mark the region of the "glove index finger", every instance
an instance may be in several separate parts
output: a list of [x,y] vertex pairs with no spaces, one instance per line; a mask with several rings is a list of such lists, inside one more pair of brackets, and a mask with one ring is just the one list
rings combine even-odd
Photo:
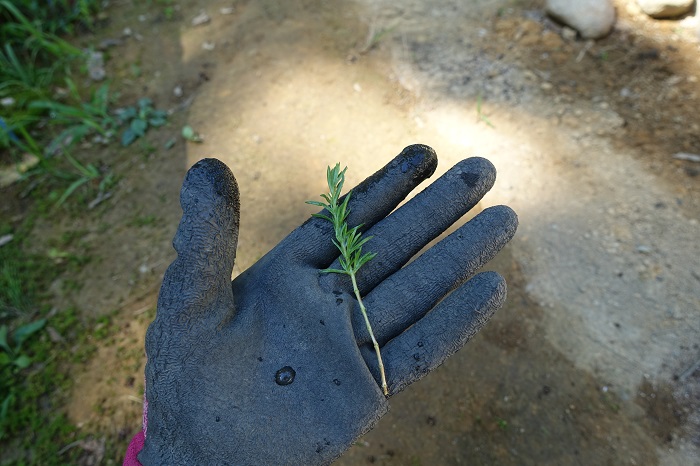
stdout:
[[180,195],[180,199],[183,215],[173,241],[178,256],[166,271],[158,300],[158,315],[188,326],[193,324],[192,320],[213,317],[218,323],[232,307],[231,275],[234,264],[239,227],[240,207],[238,186],[230,169],[222,162],[216,159],[203,159],[191,167],[184,180]]
[[[416,144],[407,147],[388,164],[351,190],[352,194],[348,204],[349,214],[347,221],[350,228],[362,224],[362,231],[367,229],[388,215],[418,185],[433,174],[437,166],[437,155],[433,149],[426,145]],[[294,259],[303,258],[303,261],[319,268],[326,268],[338,255],[337,248],[332,244],[333,232],[332,224],[324,219],[314,217],[296,229],[275,248]]]

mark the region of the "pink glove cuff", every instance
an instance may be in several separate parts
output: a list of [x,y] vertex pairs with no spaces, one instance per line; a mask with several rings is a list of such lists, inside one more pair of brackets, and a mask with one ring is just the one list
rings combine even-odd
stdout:
[[134,436],[129,445],[126,454],[123,464],[123,466],[142,466],[137,457],[138,453],[144,448],[145,435],[144,431],[140,431],[139,433]]
[[143,409],[142,430],[133,437],[128,447],[124,461],[122,466],[142,466],[138,459],[137,455],[143,449],[146,437],[147,427],[148,402],[145,395],[145,389],[144,387]]

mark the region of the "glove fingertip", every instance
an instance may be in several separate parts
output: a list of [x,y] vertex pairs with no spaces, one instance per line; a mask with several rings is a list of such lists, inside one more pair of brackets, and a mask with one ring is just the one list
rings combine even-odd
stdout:
[[238,186],[233,174],[226,164],[217,159],[211,158],[205,158],[194,164],[189,170],[184,181],[180,196],[181,205],[185,213],[195,207],[200,209],[199,205],[204,202],[219,204],[230,207],[237,212],[240,204]]
[[183,211],[183,217],[174,240],[175,249],[180,253],[186,251],[186,244],[191,242],[195,238],[206,248],[235,250],[239,225],[240,209],[239,191],[236,180],[231,171],[224,163],[216,159],[209,158],[201,160],[191,167],[184,180],[180,195],[180,200]]

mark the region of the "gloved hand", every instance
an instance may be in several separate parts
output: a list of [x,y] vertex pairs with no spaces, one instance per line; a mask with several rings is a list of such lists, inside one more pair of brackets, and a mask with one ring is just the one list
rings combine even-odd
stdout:
[[[330,463],[373,426],[388,409],[388,400],[380,391],[376,359],[347,276],[318,273],[338,259],[331,224],[317,217],[307,221],[231,283],[239,225],[239,193],[234,177],[221,161],[206,158],[193,166],[187,174],[181,193],[183,216],[173,242],[178,255],[165,274],[157,306],[157,315],[147,332],[146,398],[148,402],[146,443],[138,457],[143,465],[305,465]],[[394,213],[394,208],[422,181],[433,173],[438,162],[434,151],[425,145],[409,146],[387,166],[352,190],[348,225],[364,224],[365,235],[374,235],[363,249],[378,255],[358,272],[358,282],[384,360],[390,396],[432,371],[476,334],[505,299],[506,283],[497,273],[485,272],[469,278],[510,240],[517,228],[517,216],[507,206],[490,207],[405,267],[414,254],[472,208],[493,185],[496,171],[487,159],[473,158],[461,162]]]

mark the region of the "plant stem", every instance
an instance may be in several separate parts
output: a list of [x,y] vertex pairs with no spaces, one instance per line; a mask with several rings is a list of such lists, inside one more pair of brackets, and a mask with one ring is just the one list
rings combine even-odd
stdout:
[[328,215],[323,212],[312,215],[331,222],[334,228],[334,238],[333,242],[341,254],[339,261],[341,269],[322,269],[320,273],[336,273],[350,275],[355,296],[358,302],[376,353],[381,379],[381,387],[384,395],[388,397],[388,390],[383,362],[381,356],[380,350],[367,315],[356,280],[356,272],[366,263],[375,257],[376,253],[362,253],[362,247],[371,237],[362,238],[360,229],[363,225],[357,225],[352,228],[347,227],[347,219],[349,212],[348,205],[352,192],[348,193],[344,200],[340,203],[340,196],[344,182],[344,175],[347,168],[340,170],[340,164],[336,164],[333,169],[329,166],[327,170],[327,180],[329,188],[329,193],[320,195],[327,202],[313,201],[307,201],[308,204],[326,208]]
[[381,377],[381,385],[384,395],[388,396],[388,390],[385,373],[383,362],[381,355],[379,346],[374,335],[372,328],[367,315],[366,309],[363,303],[356,280],[355,273],[349,273],[351,278],[355,295],[359,304],[361,312],[365,321],[366,325],[374,347],[378,362],[378,365]]

